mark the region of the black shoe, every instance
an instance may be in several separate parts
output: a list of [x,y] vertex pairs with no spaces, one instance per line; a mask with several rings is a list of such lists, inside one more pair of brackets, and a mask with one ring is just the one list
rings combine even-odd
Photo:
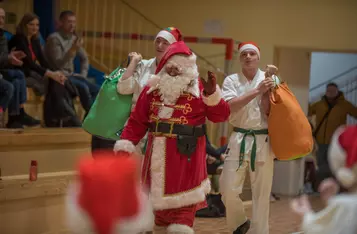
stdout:
[[250,228],[250,220],[247,220],[244,224],[240,225],[233,233],[234,234],[246,234]]
[[220,217],[225,217],[226,215],[226,208],[222,200],[222,195],[220,194],[212,194],[210,198],[211,200],[211,204],[212,204],[218,208],[219,209]]
[[35,126],[40,125],[41,122],[38,120],[32,117],[26,113],[24,113],[19,120],[19,122],[23,125],[30,127],[34,127]]
[[11,122],[9,121],[6,126],[7,128],[12,129],[24,129],[24,126],[18,121],[11,121]]
[[208,207],[201,209],[196,212],[195,217],[206,218],[217,218],[221,217],[220,213],[218,208],[213,205],[209,205]]

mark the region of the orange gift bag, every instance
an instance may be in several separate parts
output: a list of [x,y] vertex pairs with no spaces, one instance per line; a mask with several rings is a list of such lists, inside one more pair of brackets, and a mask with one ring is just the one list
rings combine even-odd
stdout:
[[288,87],[286,83],[282,82],[281,84],[278,84],[270,94],[270,109],[268,119],[268,127],[270,142],[275,155],[278,160],[292,160],[306,156],[312,152],[314,144],[311,126],[307,118],[295,96]]

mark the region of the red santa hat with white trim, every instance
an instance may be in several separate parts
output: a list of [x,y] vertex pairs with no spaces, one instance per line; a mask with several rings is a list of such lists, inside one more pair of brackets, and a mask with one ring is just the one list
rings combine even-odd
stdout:
[[158,65],[155,74],[158,74],[162,69],[168,62],[172,62],[177,66],[181,68],[196,65],[196,55],[193,54],[191,50],[183,41],[179,41],[172,44],[168,47]]
[[259,58],[260,58],[260,49],[256,43],[251,41],[247,41],[249,42],[241,42],[238,46],[238,51],[240,55],[243,51],[249,50],[253,50],[257,53]]
[[352,126],[342,127],[337,130],[336,131],[333,136],[329,151],[329,161],[332,172],[334,173],[336,178],[345,188],[349,188],[357,184],[357,124]]
[[193,80],[199,78],[198,68],[196,63],[197,57],[186,44],[182,41],[178,41],[170,45],[165,52],[157,67],[154,75],[150,79],[147,84],[148,86],[153,87],[147,92],[149,93],[154,90],[156,86],[160,79],[160,74],[161,72],[165,73],[166,72],[163,68],[168,64],[175,66],[179,70],[181,74],[185,74],[186,77],[192,77]]
[[67,198],[67,222],[70,229],[75,233],[118,234],[123,232],[128,233],[136,233],[147,230],[151,227],[153,221],[152,210],[147,197],[140,187],[139,175],[140,167],[140,163],[132,153],[120,151],[116,153],[112,152],[104,152],[96,153],[94,158],[87,156],[80,160],[78,167],[78,181],[71,185]]
[[157,35],[155,39],[155,40],[159,37],[163,38],[169,42],[171,44],[176,43],[174,42],[182,41],[182,35],[179,29],[178,29],[174,27],[169,27],[160,31]]

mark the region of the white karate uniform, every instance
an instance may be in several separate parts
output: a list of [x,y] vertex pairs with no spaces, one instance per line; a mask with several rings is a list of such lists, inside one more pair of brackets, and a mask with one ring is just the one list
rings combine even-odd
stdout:
[[320,212],[315,213],[313,212],[305,214],[303,221],[303,228],[304,234],[357,234],[357,190],[352,194],[348,194],[338,195],[332,198],[328,202],[328,206]]
[[119,79],[117,89],[118,87],[118,92],[123,95],[126,95],[133,94],[132,103],[132,110],[134,109],[138,98],[141,92],[146,85],[148,81],[155,72],[157,67],[156,64],[156,60],[157,59],[153,58],[149,60],[142,60],[138,65],[133,75],[125,80]]
[[[274,156],[269,142],[268,135],[256,135],[256,146],[257,144],[255,170],[253,172],[250,165],[250,160],[253,143],[253,136],[247,136],[245,142],[245,151],[243,164],[239,167],[239,162],[240,148],[243,137],[242,133],[233,132],[229,140],[226,159],[224,163],[223,170],[220,180],[220,185],[223,201],[226,207],[227,225],[232,232],[247,220],[244,209],[243,203],[239,196],[242,192],[246,173],[248,169],[249,171],[252,192],[253,214],[250,233],[255,234],[269,234],[269,215],[270,197],[272,185],[273,175]],[[267,121],[260,107],[261,95],[259,95],[245,106],[237,111],[231,110],[229,121],[233,126],[245,129],[254,130],[267,129],[268,126]],[[245,94],[252,89],[257,88],[260,82],[265,78],[265,73],[259,69],[253,80],[250,83],[242,73],[231,75],[225,78],[223,85],[223,98],[227,101]]]
[[[146,85],[151,76],[154,75],[157,67],[156,62],[156,58],[153,58],[149,60],[143,60],[138,64],[136,69],[133,75],[125,80],[119,79],[118,83],[117,90],[120,94],[125,95],[133,94],[132,101],[132,110],[134,110],[138,98],[141,92]],[[147,137],[147,133],[137,145],[137,151],[141,153],[142,149],[144,148]]]

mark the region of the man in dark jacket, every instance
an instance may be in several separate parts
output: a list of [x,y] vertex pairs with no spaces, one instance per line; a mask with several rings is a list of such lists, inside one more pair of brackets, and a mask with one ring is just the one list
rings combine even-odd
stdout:
[[308,116],[316,116],[316,126],[314,130],[314,134],[318,147],[317,154],[317,163],[318,167],[316,188],[318,186],[319,182],[329,177],[333,177],[328,163],[327,156],[328,149],[331,141],[332,136],[337,129],[341,126],[345,125],[347,120],[347,116],[349,115],[357,119],[357,107],[355,106],[344,98],[344,94],[339,90],[337,84],[333,83],[329,83],[326,88],[326,92],[320,101],[316,102],[309,106],[309,111]]

